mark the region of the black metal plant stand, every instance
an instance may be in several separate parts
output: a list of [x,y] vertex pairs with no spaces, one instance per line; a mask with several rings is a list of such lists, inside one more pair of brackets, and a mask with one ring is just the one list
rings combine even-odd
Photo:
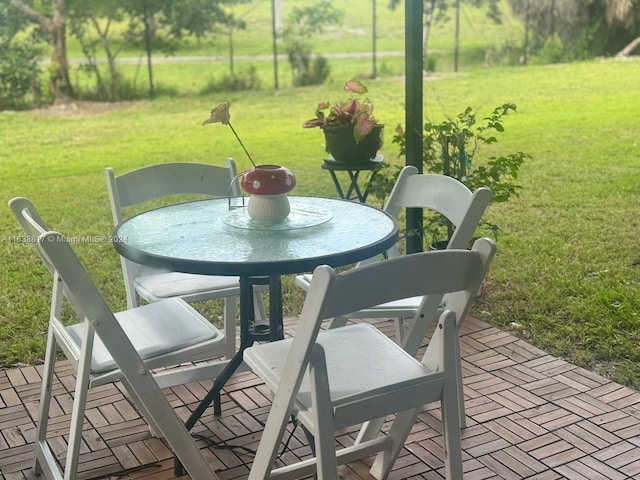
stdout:
[[[349,163],[337,162],[331,158],[324,161],[321,167],[323,169],[329,171],[340,199],[357,200],[362,203],[365,203],[369,192],[369,187],[375,179],[376,174],[382,166],[384,160],[382,155],[377,155],[374,159],[368,162]],[[348,172],[349,183],[345,191],[337,176],[336,172]],[[358,183],[360,173],[364,171],[371,172],[366,182],[365,186],[362,190]]]

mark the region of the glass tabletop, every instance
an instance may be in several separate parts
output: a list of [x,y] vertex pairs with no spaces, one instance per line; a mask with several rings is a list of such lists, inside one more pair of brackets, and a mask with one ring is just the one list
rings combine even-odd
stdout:
[[295,205],[291,209],[289,214],[284,220],[256,220],[251,218],[248,213],[247,208],[234,208],[222,217],[223,222],[228,225],[235,227],[256,230],[290,230],[317,226],[330,220],[334,216],[331,211],[317,207],[312,210]]
[[397,221],[384,212],[371,206],[345,200],[314,197],[291,197],[289,199],[294,217],[283,224],[292,223],[294,228],[255,228],[240,209],[230,210],[227,198],[183,203],[160,208],[139,214],[121,223],[114,231],[114,236],[120,240],[113,245],[122,256],[141,264],[181,272],[220,275],[249,275],[254,276],[295,273],[311,271],[320,264],[327,264],[334,267],[351,264],[379,254],[391,247],[398,239]]

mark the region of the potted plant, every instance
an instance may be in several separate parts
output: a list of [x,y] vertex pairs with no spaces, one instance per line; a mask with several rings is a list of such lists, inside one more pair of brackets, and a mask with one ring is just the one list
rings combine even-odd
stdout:
[[[319,103],[315,111],[315,118],[308,120],[302,126],[306,128],[319,127],[324,131],[327,152],[331,155],[336,162],[345,163],[353,163],[368,162],[375,158],[382,145],[382,137],[383,125],[378,123],[373,113],[373,103],[366,97],[351,97],[346,100],[338,102],[333,105],[326,101]],[[364,96],[368,91],[366,86],[358,80],[350,80],[345,83],[344,91]]]

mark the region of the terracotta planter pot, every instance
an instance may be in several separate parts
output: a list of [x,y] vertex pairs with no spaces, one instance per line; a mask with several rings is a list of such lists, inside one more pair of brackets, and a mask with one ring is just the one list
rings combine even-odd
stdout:
[[378,124],[371,133],[359,142],[356,142],[353,135],[353,127],[349,126],[325,126],[321,127],[325,135],[326,151],[333,157],[336,162],[349,164],[356,163],[368,162],[375,158],[378,151],[382,145],[382,134],[384,125]]
[[278,165],[259,165],[241,174],[241,188],[250,195],[247,211],[250,217],[256,220],[268,220],[272,221],[282,220],[290,214],[290,207],[287,195],[296,185],[296,180],[292,170]]

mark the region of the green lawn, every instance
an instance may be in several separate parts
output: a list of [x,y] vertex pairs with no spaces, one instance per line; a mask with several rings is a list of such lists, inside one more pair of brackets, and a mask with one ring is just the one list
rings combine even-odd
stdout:
[[[640,143],[638,129],[640,61],[595,61],[565,65],[494,68],[465,66],[459,74],[443,68],[425,80],[425,114],[433,121],[471,106],[482,116],[505,102],[517,103],[518,112],[507,116],[498,143],[480,152],[477,160],[522,149],[532,156],[521,169],[519,180],[524,189],[518,198],[489,207],[488,219],[503,228],[497,239],[499,253],[492,267],[485,296],[478,303],[474,314],[502,328],[511,330],[544,350],[636,388],[640,387],[639,300],[640,269],[638,204],[640,193]],[[30,197],[52,227],[70,236],[108,235],[112,230],[104,170],[109,165],[119,173],[154,162],[199,161],[221,164],[232,155],[241,170],[251,166],[230,131],[221,125],[200,126],[214,104],[230,99],[233,124],[257,163],[281,163],[295,170],[298,181],[295,194],[336,196],[329,174],[320,169],[324,144],[320,130],[300,128],[303,121],[311,117],[318,101],[342,99],[340,88],[345,79],[370,73],[371,62],[367,58],[331,61],[332,77],[324,87],[289,88],[286,67],[281,71],[282,89],[272,92],[270,62],[257,63],[265,84],[263,91],[199,95],[209,76],[224,74],[226,66],[214,62],[156,66],[156,82],[162,89],[182,92],[179,96],[162,96],[156,100],[114,105],[85,105],[28,112],[0,112],[0,178],[4,202],[17,195]],[[49,276],[31,246],[17,241],[23,236],[6,206],[0,218],[0,366],[42,359],[48,316]],[[380,59],[380,79],[367,81],[378,118],[387,126],[383,153],[387,162],[402,163],[391,140],[396,123],[404,123],[403,57]],[[113,308],[124,308],[124,292],[118,258],[111,244],[85,242],[74,246]],[[402,50],[402,12],[386,13],[383,18],[391,24],[379,50]],[[516,28],[509,23],[483,42],[470,26],[463,43],[481,51]],[[287,277],[284,290],[288,315],[297,315],[303,296]],[[451,48],[447,31],[434,32],[432,48]],[[350,19],[354,39],[366,27]],[[327,53],[340,51],[327,40],[321,44]],[[348,44],[366,52],[365,41]],[[245,41],[254,42],[251,28]]]
[[[494,106],[508,101],[518,104],[518,113],[508,116],[499,143],[481,152],[480,157],[522,149],[533,156],[521,169],[522,194],[511,202],[491,206],[487,215],[503,229],[497,240],[500,252],[493,265],[485,297],[478,304],[475,314],[503,328],[511,329],[545,350],[637,388],[640,381],[638,330],[640,259],[637,246],[640,149],[637,133],[640,92],[635,88],[640,62],[596,61],[569,65],[504,69],[479,69],[428,80],[425,84],[425,111],[431,119],[458,112],[468,104],[487,115]],[[224,98],[192,96],[121,105],[91,111],[54,108],[46,112],[0,113],[1,142],[0,171],[4,201],[19,194],[31,198],[52,227],[72,236],[106,235],[112,230],[103,169],[110,165],[119,173],[153,162],[194,161],[222,163],[226,156],[234,156],[241,170],[250,166],[229,130],[221,125],[200,126],[212,106]],[[230,95],[233,124],[257,162],[286,164],[298,174],[298,195],[336,195],[329,177],[319,166],[323,157],[321,132],[300,127],[319,100],[340,96],[334,88],[315,87],[270,93],[254,92]],[[7,208],[0,218],[3,263],[0,297],[0,363],[33,362],[42,356],[50,280],[31,247],[11,240],[21,234]],[[83,243],[75,246],[114,309],[125,305],[117,255],[110,244]],[[403,120],[404,85],[401,77],[368,82],[379,118],[390,128]],[[301,301],[300,293],[287,281],[288,314],[295,314]],[[400,162],[388,131],[383,152],[389,162]]]

